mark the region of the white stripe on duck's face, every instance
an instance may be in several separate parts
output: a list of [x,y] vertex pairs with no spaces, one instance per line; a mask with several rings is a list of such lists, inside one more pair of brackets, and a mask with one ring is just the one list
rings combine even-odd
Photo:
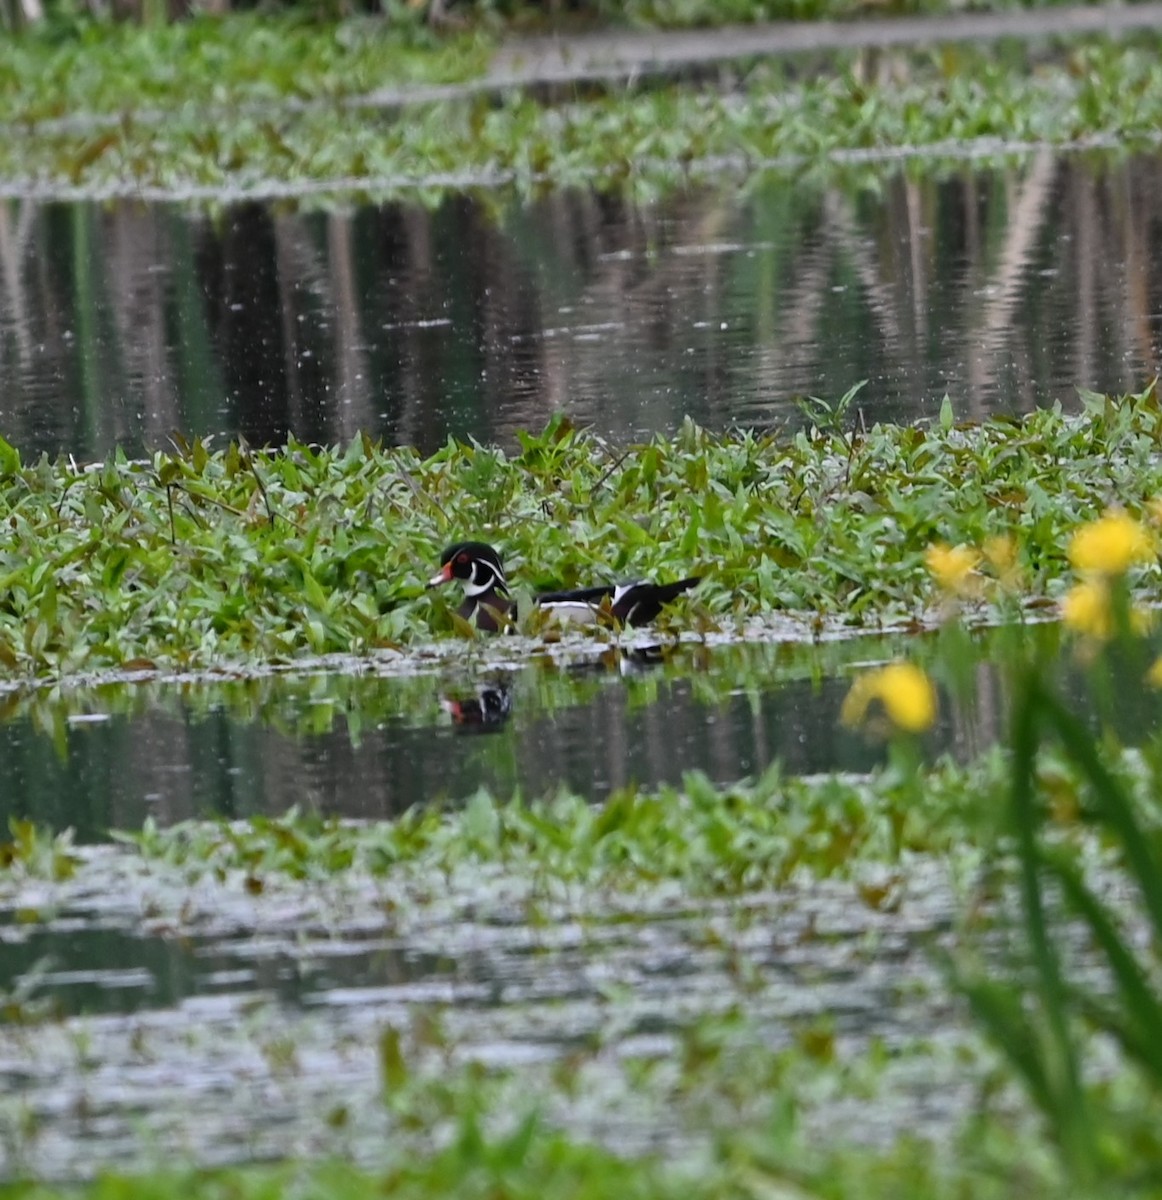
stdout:
[[507,583],[499,563],[483,558],[475,558],[471,565],[471,573],[465,588],[465,596],[474,597],[498,588],[507,592]]

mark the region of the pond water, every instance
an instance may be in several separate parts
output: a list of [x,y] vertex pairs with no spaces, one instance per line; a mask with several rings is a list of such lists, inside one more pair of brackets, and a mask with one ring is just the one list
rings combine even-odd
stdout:
[[[624,1151],[660,1150],[679,1160],[709,1151],[706,1105],[716,1103],[708,1071],[693,1091],[682,1085],[682,1061],[709,1020],[729,1022],[738,1055],[756,1041],[776,1052],[824,1020],[845,1053],[863,1048],[965,1043],[965,1029],[951,1018],[928,948],[947,939],[953,906],[948,881],[931,863],[913,863],[900,908],[879,910],[850,885],[823,885],[692,905],[664,889],[603,904],[602,897],[550,897],[533,881],[442,879],[437,904],[402,905],[393,883],[277,886],[251,897],[236,882],[199,887],[162,868],[130,871],[112,847],[99,847],[70,884],[52,891],[53,914],[36,927],[30,914],[47,903],[45,888],[21,890],[0,906],[0,968],[21,997],[21,1019],[0,1026],[0,1176],[31,1173],[65,1178],[193,1160],[204,1163],[317,1153],[379,1163],[387,1152],[418,1153],[451,1131],[439,1103],[429,1103],[419,1125],[398,1122],[385,1102],[380,1050],[384,1029],[400,1030],[415,1082],[429,1079],[434,1099],[470,1063],[485,1064],[508,1090],[496,1111],[523,1114],[534,1095],[550,1120]],[[864,1139],[883,1140],[904,1129],[942,1137],[971,1100],[973,1085],[962,1053],[893,1063],[892,1103],[867,1112],[859,1101],[848,1110]],[[824,1135],[844,1103],[835,1096],[821,1105],[804,1098],[804,1115]],[[727,1055],[720,1068],[728,1095],[732,1076]]]
[[[0,693],[0,817],[74,830],[85,845],[77,878],[58,884],[0,879],[0,999],[18,1019],[0,1026],[0,1173],[70,1177],[186,1156],[203,1163],[323,1150],[371,1158],[389,1136],[375,1049],[382,1031],[436,1012],[457,1060],[513,1069],[521,1097],[544,1086],[553,1119],[624,1149],[698,1150],[706,1113],[642,1096],[624,1062],[677,1064],[684,1040],[707,1014],[742,1013],[754,1045],[786,1047],[804,1024],[823,1017],[847,1049],[969,1036],[928,951],[948,941],[957,899],[947,863],[911,860],[895,907],[871,902],[852,884],[824,881],[718,904],[664,891],[619,899],[538,894],[536,881],[471,877],[428,881],[425,902],[400,902],[405,880],[272,883],[261,895],[141,862],[107,841],[108,831],[202,816],[279,815],[292,806],[349,818],[389,817],[418,802],[569,788],[597,801],[630,782],[650,789],[696,769],[725,784],[781,763],[787,773],[864,772],[885,760],[884,744],[842,728],[837,715],[855,669],[901,655],[939,664],[936,637],[906,633],[818,643],[677,645],[656,662],[593,643],[572,652],[468,650],[395,672],[373,659],[322,663],[254,678],[13,687]],[[1077,385],[1113,392],[1141,386],[1162,356],[1162,164],[1156,159],[1041,155],[997,169],[969,166],[831,182],[773,174],[686,191],[644,206],[590,193],[556,193],[523,205],[488,194],[311,216],[254,203],[206,216],[168,205],[0,204],[0,433],[24,452],[92,456],[164,446],[171,431],[264,442],[344,440],[361,431],[431,451],[450,435],[506,444],[560,410],[622,441],[674,429],[686,415],[714,428],[797,421],[796,395],[834,399],[865,378],[857,403],[866,422],[934,417],[946,392],[962,419],[1074,399]],[[973,1098],[964,1058],[926,1058],[893,1092],[900,1104],[847,1114],[868,1136],[948,1132]],[[1007,719],[997,637],[975,638],[972,699],[941,682],[941,711],[924,749],[968,759],[999,740]],[[547,1074],[595,1045],[570,1108]],[[1151,720],[1141,688],[1114,689],[1136,722]],[[833,1095],[818,1116],[824,1130],[847,1121]],[[1054,650],[1056,629],[1033,630]]]
[[[386,817],[423,798],[462,799],[478,786],[537,795],[567,784],[596,799],[631,779],[649,787],[697,767],[723,782],[756,773],[778,758],[792,771],[865,770],[883,759],[884,745],[843,729],[836,718],[852,669],[901,651],[901,635],[820,644],[675,646],[659,664],[606,648],[479,659],[417,675],[377,674],[370,660],[337,670],[208,683],[155,682],[10,692],[0,726],[0,815],[77,828],[86,846],[76,876],[62,883],[0,878],[0,997],[11,1017],[0,1028],[0,1177],[26,1172],[67,1177],[150,1165],[175,1153],[206,1163],[318,1151],[375,1162],[401,1135],[383,1101],[377,1042],[384,1028],[437,1022],[458,1062],[514,1072],[517,1111],[532,1088],[573,1131],[631,1152],[662,1148],[685,1156],[705,1149],[700,1105],[681,1111],[633,1082],[642,1062],[672,1072],[704,1021],[729,1014],[772,1050],[792,1044],[797,1030],[823,1019],[848,1050],[966,1036],[950,1024],[928,947],[949,936],[953,898],[942,866],[912,862],[903,903],[883,907],[843,882],[696,904],[671,887],[612,898],[549,891],[531,878],[462,871],[436,881],[406,878],[290,881],[271,876],[260,891],[140,860],[102,839],[108,827],[207,815],[281,814],[290,803],[348,817]],[[895,1107],[860,1125],[874,1139],[908,1125],[944,1134],[972,1090],[961,1076],[931,1063],[919,1074],[902,1062]],[[959,704],[949,693],[929,748],[968,754],[997,737],[995,704]],[[585,1077],[567,1104],[552,1080],[580,1055]],[[993,637],[982,635],[977,685],[986,697],[993,684]]]
[[[858,1117],[863,1137],[886,1140],[905,1127],[944,1137],[973,1095],[962,1050],[917,1067],[905,1049],[917,1042],[962,1046],[969,1030],[951,1015],[930,948],[951,938],[955,894],[945,864],[913,857],[895,902],[884,906],[852,882],[824,880],[716,902],[664,887],[610,897],[550,889],[530,877],[462,868],[437,881],[408,879],[405,866],[381,879],[266,879],[262,891],[142,860],[103,840],[106,829],[188,817],[281,814],[289,805],[360,818],[388,816],[423,798],[461,800],[478,786],[537,795],[566,784],[596,799],[631,779],[650,787],[698,767],[722,782],[757,773],[777,758],[789,772],[864,771],[884,760],[884,744],[841,727],[837,714],[854,669],[898,655],[906,641],[922,658],[937,652],[936,638],[910,634],[811,644],[678,645],[658,664],[606,648],[471,660],[419,674],[377,674],[370,659],[336,670],[207,683],[165,682],[48,688],[9,694],[0,727],[0,815],[75,827],[86,841],[75,877],[57,884],[11,878],[0,889],[0,996],[14,1017],[0,1028],[0,1174],[87,1175],[103,1166],[144,1167],[178,1152],[203,1163],[319,1151],[374,1162],[402,1135],[383,1102],[377,1043],[384,1029],[436,1023],[453,1051],[436,1078],[470,1061],[513,1073],[517,1110],[533,1090],[572,1131],[628,1151],[703,1152],[705,1113],[696,1097],[664,1103],[665,1087],[639,1088],[635,1070],[677,1071],[686,1043],[708,1019],[727,1018],[774,1053],[821,1020],[848,1054],[876,1045],[901,1048],[891,1105]],[[927,750],[970,757],[1001,735],[997,634],[976,637],[975,698],[963,702],[947,689]],[[580,1060],[585,1077],[566,1102],[555,1073]],[[834,1097],[804,1120],[824,1134],[836,1112]],[[1058,631],[1047,625],[1029,630],[1051,650]]]
[[[73,828],[82,840],[102,839],[109,828],[135,829],[149,816],[162,823],[197,817],[279,815],[291,806],[351,818],[385,818],[427,800],[461,801],[482,786],[499,796],[550,794],[562,786],[597,801],[627,783],[651,789],[699,769],[721,784],[757,775],[777,760],[789,774],[868,770],[885,759],[885,746],[842,727],[837,716],[855,667],[902,655],[906,639],[873,637],[815,646],[791,643],[674,647],[663,662],[644,665],[627,653],[597,646],[565,658],[544,653],[491,668],[486,664],[404,676],[376,675],[366,662],[342,672],[280,675],[210,684],[160,683],[43,689],[9,696],[0,719],[0,822],[19,816],[56,829]],[[965,705],[946,695],[940,720],[928,737],[929,750],[967,757],[995,741],[1003,727],[989,637],[981,637],[976,699]],[[913,658],[919,645],[914,634],[906,643]]]
[[860,379],[863,420],[907,421],[935,415],[946,392],[961,419],[1076,400],[1076,387],[1115,392],[1138,388],[1159,371],[1162,346],[1162,162],[1157,157],[1042,154],[1014,158],[1001,170],[966,164],[925,171],[852,168],[850,180],[820,183],[809,173],[760,175],[682,191],[646,205],[584,191],[555,192],[526,204],[488,192],[450,197],[431,209],[412,203],[302,216],[284,206],[249,203],[203,217],[178,206],[133,203],[69,204],[10,201],[0,204],[0,433],[27,454],[67,452],[85,458],[166,446],[171,431],[281,445],[288,437],[333,444],[362,431],[431,452],[450,436],[511,445],[517,429],[540,429],[557,409],[619,440],[673,430],[686,415],[710,427],[771,426],[798,419],[794,397],[810,394],[834,402]]

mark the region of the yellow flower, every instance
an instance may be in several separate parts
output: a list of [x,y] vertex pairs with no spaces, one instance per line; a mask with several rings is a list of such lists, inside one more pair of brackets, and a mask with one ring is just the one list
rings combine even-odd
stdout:
[[928,728],[935,720],[937,705],[935,688],[924,671],[911,663],[895,662],[861,675],[854,682],[841,708],[840,719],[846,725],[855,726],[863,722],[872,701],[880,701],[890,721],[898,728],[907,732],[918,733]]
[[1109,591],[1103,580],[1086,580],[1076,585],[1064,596],[1061,608],[1063,621],[1068,627],[1100,640],[1107,640],[1112,632],[1112,615]]
[[1146,674],[1146,682],[1151,686],[1157,688],[1162,688],[1162,657],[1158,657],[1154,662]]
[[925,560],[927,568],[944,592],[955,595],[966,595],[976,590],[975,585],[978,581],[973,577],[981,555],[975,550],[962,544],[952,548],[944,543],[935,543],[927,549]]
[[1123,512],[1109,509],[1103,517],[1084,526],[1073,535],[1068,551],[1069,559],[1076,570],[1083,573],[1112,576],[1124,574],[1133,563],[1149,561],[1155,554],[1152,538],[1142,525]]

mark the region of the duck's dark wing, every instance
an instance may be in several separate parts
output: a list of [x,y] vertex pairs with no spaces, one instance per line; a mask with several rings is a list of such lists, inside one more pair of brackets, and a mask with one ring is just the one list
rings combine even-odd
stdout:
[[615,585],[600,585],[595,587],[572,589],[540,594],[535,598],[535,603],[542,606],[551,606],[557,604],[585,603],[599,605],[606,596],[612,596],[615,590]]
[[475,623],[476,627],[483,632],[499,632],[502,628],[506,629],[511,628],[517,617],[516,603],[511,598],[496,591],[491,591],[480,595],[466,597],[458,611],[463,620]]
[[657,584],[650,581],[642,581],[619,585],[613,592],[612,608],[615,617],[624,624],[638,626],[649,624],[659,615],[663,606],[700,582],[702,577],[691,577],[666,584]]

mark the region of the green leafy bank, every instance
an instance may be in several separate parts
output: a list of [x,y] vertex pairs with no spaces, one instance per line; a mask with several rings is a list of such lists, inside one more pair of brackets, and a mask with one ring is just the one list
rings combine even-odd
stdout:
[[[1070,571],[1065,549],[1072,530],[1114,503],[1152,519],[1149,501],[1162,491],[1162,410],[1153,390],[1119,400],[1093,397],[1083,417],[1048,411],[971,426],[877,427],[853,434],[815,429],[795,435],[710,434],[689,424],[676,436],[620,449],[558,420],[512,455],[488,446],[451,444],[430,458],[360,440],[334,450],[293,443],[280,451],[210,450],[201,443],[135,463],[120,455],[90,468],[64,460],[25,465],[11,446],[0,448],[0,664],[8,676],[60,675],[113,668],[179,668],[285,662],[305,653],[397,651],[452,630],[453,597],[424,591],[442,546],[465,537],[483,537],[500,547],[519,596],[539,591],[634,575],[707,577],[691,598],[671,610],[674,629],[742,631],[797,617],[802,635],[823,623],[857,629],[922,618],[937,600],[925,558],[933,542],[978,545],[999,537],[1013,548],[988,602],[997,610],[1058,598]],[[1158,595],[1159,566],[1139,567],[1135,583],[1145,598]]]
[[[288,33],[290,49],[261,25],[241,24],[236,35],[177,33],[128,53],[114,45],[0,48],[0,63],[10,58],[9,85],[0,85],[0,119],[10,122],[0,145],[0,177],[12,186],[99,192],[226,195],[362,189],[380,199],[399,194],[437,196],[442,188],[511,182],[526,190],[543,184],[629,186],[643,194],[681,184],[701,172],[719,176],[725,163],[741,168],[772,162],[824,169],[838,161],[916,151],[953,154],[970,146],[1000,154],[1029,145],[1103,141],[1121,148],[1154,147],[1162,117],[1162,69],[1156,37],[1079,44],[1056,60],[1037,62],[969,47],[899,55],[888,87],[868,78],[855,60],[843,57],[813,75],[778,60],[752,68],[730,92],[686,85],[584,89],[555,104],[521,90],[402,104],[412,86],[479,76],[486,49],[471,37],[425,54],[411,45],[378,54],[379,34],[364,30]],[[392,105],[353,100],[381,89],[392,91]]]
[[183,107],[234,106],[311,101],[330,102],[384,88],[450,83],[482,75],[495,44],[486,34],[440,37],[417,21],[356,20],[332,24],[288,15],[237,13],[224,20],[205,17],[159,26],[80,21],[74,26],[51,25],[39,32],[0,41],[0,119],[35,123],[64,118],[139,117],[145,112],[179,112]]
[[[689,775],[681,787],[649,792],[623,788],[601,806],[569,793],[543,799],[498,799],[481,791],[455,812],[419,804],[394,821],[352,825],[294,813],[286,818],[256,818],[241,824],[194,822],[118,836],[146,857],[178,866],[190,874],[244,872],[254,885],[273,874],[315,880],[351,870],[375,877],[407,873],[420,881],[447,876],[465,865],[499,866],[511,873],[548,882],[632,891],[672,881],[691,896],[733,895],[785,886],[797,877],[858,879],[868,865],[902,866],[911,855],[950,855],[962,850],[973,863],[996,823],[976,810],[978,796],[1001,790],[1005,770],[998,755],[969,770],[946,763],[919,782],[894,771],[869,779],[787,779],[775,768],[754,784],[718,789],[702,775]],[[50,861],[43,848],[26,852],[29,861]],[[880,903],[895,889],[886,885]]]

